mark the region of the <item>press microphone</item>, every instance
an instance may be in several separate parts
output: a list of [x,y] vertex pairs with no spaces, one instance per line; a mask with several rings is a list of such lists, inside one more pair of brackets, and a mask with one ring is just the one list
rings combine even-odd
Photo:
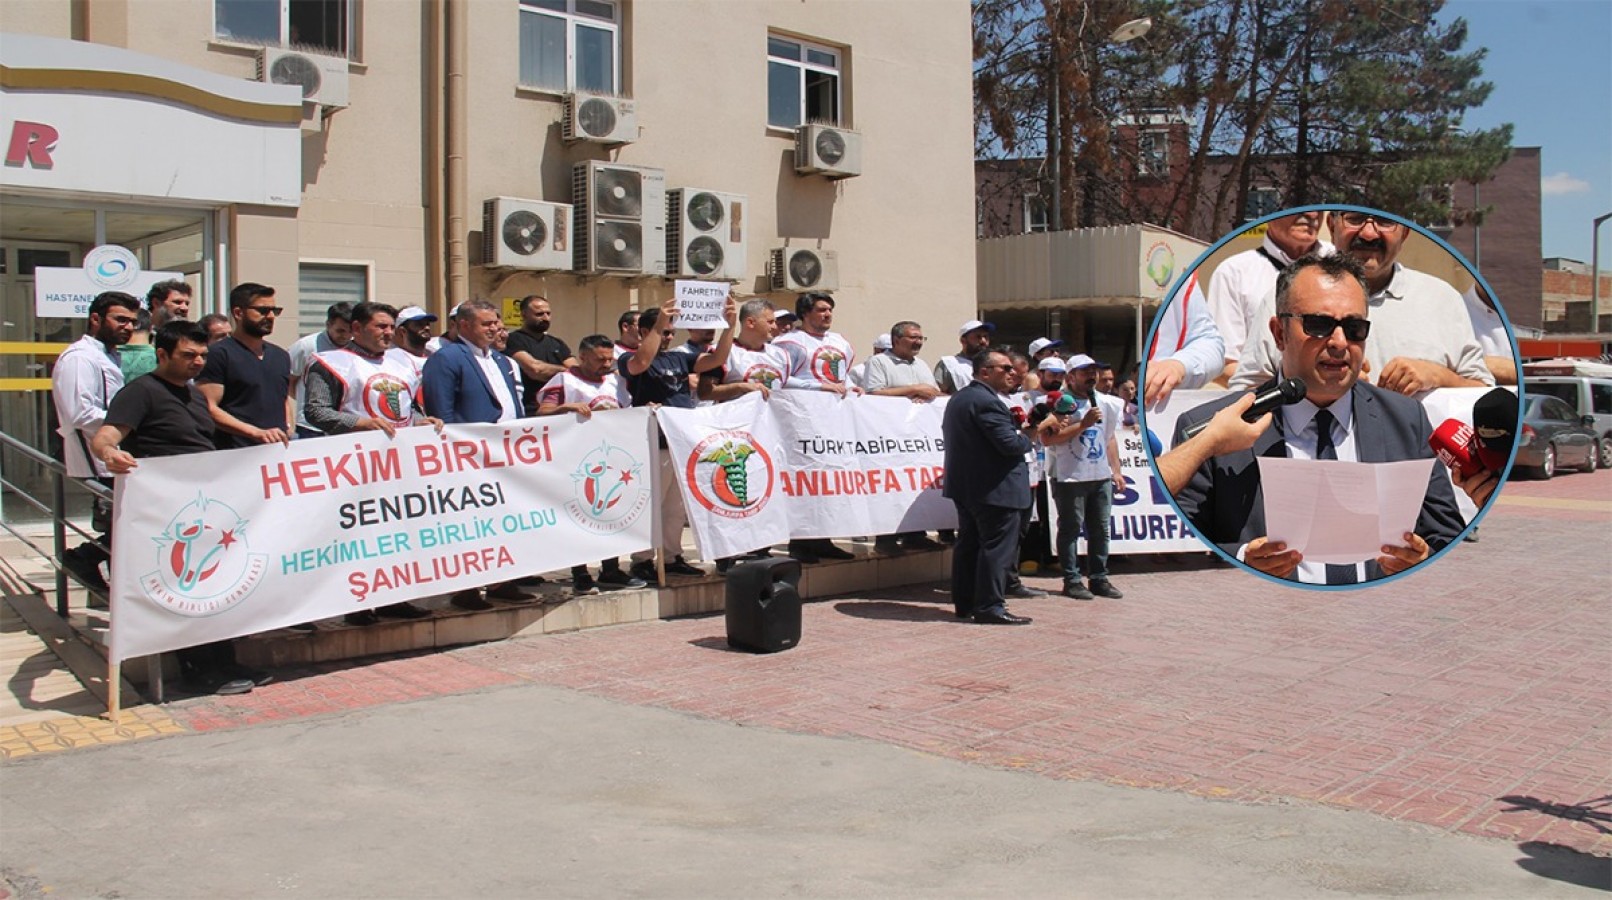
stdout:
[[[1257,394],[1251,407],[1242,413],[1241,418],[1246,422],[1252,423],[1281,406],[1296,403],[1306,396],[1307,390],[1303,381],[1296,378],[1289,378],[1276,384],[1262,393]],[[1183,440],[1192,439],[1208,427],[1209,419],[1190,427],[1183,432]]]
[[1429,444],[1438,458],[1446,467],[1459,473],[1463,479],[1472,477],[1488,468],[1481,459],[1475,433],[1471,427],[1457,419],[1448,419],[1437,428],[1429,438]]

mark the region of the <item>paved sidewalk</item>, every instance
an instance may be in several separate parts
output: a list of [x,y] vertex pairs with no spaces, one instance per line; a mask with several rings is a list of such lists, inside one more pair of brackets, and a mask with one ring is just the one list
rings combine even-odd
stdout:
[[[808,776],[778,753],[806,752],[787,734],[840,738],[841,763],[908,753],[1004,802],[1044,797],[1009,824],[998,807],[965,813],[1006,828],[1053,828],[1100,790],[1118,790],[1152,812],[1156,803],[1185,803],[1177,826],[1122,822],[1110,840],[1170,843],[1246,813],[1238,839],[1250,843],[1359,821],[1386,843],[1356,846],[1340,836],[1335,870],[1327,870],[1325,841],[1298,849],[1281,871],[1313,874],[1288,883],[1237,870],[1276,896],[1344,890],[1368,894],[1514,895],[1534,882],[1464,882],[1394,869],[1393,842],[1444,839],[1416,852],[1454,852],[1473,836],[1525,869],[1584,884],[1608,880],[1612,825],[1612,472],[1511,484],[1476,542],[1462,545],[1432,570],[1365,593],[1321,594],[1273,585],[1209,564],[1116,568],[1125,600],[1082,603],[1055,598],[1015,605],[1038,621],[1018,630],[957,624],[938,584],[807,604],[802,645],[781,655],[755,656],[727,649],[720,616],[635,625],[292,672],[247,696],[185,700],[163,707],[178,728],[225,735],[132,743],[91,754],[34,756],[4,766],[8,830],[63,799],[51,786],[72,783],[95,795],[108,772],[137,777],[154,760],[182,781],[186,771],[263,783],[258,765],[307,765],[333,805],[300,810],[328,826],[401,792],[433,809],[457,790],[485,791],[550,775],[584,781],[556,801],[581,805],[545,813],[566,821],[613,791],[545,751],[580,709],[589,728],[609,711],[647,730],[600,731],[598,754],[651,747],[665,775],[690,765],[706,779],[654,804],[660,823],[710,837],[713,795],[732,789],[763,832],[768,791],[815,809]],[[1082,883],[1077,893],[1164,894],[1234,894],[1232,887],[1189,865],[1174,875]],[[893,884],[856,866],[852,880],[777,882],[763,894],[885,893]],[[620,893],[739,895],[679,870],[623,883]],[[1090,853],[1103,817],[1008,858],[1047,861],[1041,852]],[[932,891],[1064,893],[1055,882],[1006,880],[970,890],[968,880],[925,882]],[[843,842],[791,818],[781,833],[802,835],[790,858],[846,851]],[[856,831],[856,792],[826,802],[825,821]],[[569,837],[541,831],[534,847],[558,841],[572,860],[596,858]],[[618,834],[637,864],[655,828]],[[1187,857],[1236,859],[1236,851],[1188,840]],[[660,729],[688,729],[691,745],[672,751],[658,744]],[[745,777],[729,782],[718,764],[745,752]],[[295,748],[320,733],[346,737],[309,755]],[[565,894],[601,893],[574,867]],[[471,834],[503,828],[495,801]],[[475,882],[492,894],[530,893],[513,886]],[[901,818],[882,809],[867,814],[887,828]],[[352,894],[413,894],[415,890],[356,889]],[[357,758],[382,764],[372,780]],[[904,850],[928,860],[934,844]],[[753,746],[735,735],[774,735]]]

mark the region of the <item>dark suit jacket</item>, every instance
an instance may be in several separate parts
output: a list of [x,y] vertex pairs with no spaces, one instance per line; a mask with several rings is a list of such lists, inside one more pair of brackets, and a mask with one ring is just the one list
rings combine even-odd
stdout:
[[[459,342],[445,343],[425,362],[422,375],[422,393],[427,413],[448,423],[492,423],[499,420],[503,408],[478,362],[470,345]],[[516,403],[514,413],[518,418],[522,413],[520,402],[521,394],[512,377],[510,359],[493,349],[492,357]]]
[[1011,415],[994,390],[982,382],[974,381],[949,398],[943,417],[943,433],[945,444],[943,495],[966,506],[995,506],[1016,509],[1026,509],[1031,503],[1028,469],[1025,454],[1032,448],[1029,439],[1017,428]]
[[[1284,457],[1289,454],[1280,432],[1281,420],[1279,412],[1273,425],[1263,433],[1250,450],[1214,457],[1204,464],[1174,499],[1198,534],[1234,556],[1241,545],[1266,534],[1263,498],[1256,456]],[[1356,456],[1360,462],[1379,463],[1434,457],[1428,442],[1432,430],[1422,405],[1414,399],[1358,382],[1352,390]],[[1436,552],[1451,543],[1465,526],[1444,465],[1435,459],[1415,531]],[[1209,419],[1217,410],[1236,401],[1243,393],[1231,392],[1228,396],[1189,410],[1178,418],[1172,446],[1181,443],[1185,429]],[[1373,560],[1366,565],[1368,580],[1384,575]]]

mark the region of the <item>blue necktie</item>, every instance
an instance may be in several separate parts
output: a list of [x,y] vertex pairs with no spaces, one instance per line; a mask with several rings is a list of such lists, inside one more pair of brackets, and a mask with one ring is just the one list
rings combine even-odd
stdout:
[[[1334,460],[1338,458],[1332,435],[1332,428],[1335,418],[1328,410],[1322,409],[1317,412],[1313,420],[1317,431],[1316,449],[1315,458],[1319,460]],[[1326,583],[1330,585],[1358,583],[1357,570],[1356,565],[1334,564],[1326,564]]]

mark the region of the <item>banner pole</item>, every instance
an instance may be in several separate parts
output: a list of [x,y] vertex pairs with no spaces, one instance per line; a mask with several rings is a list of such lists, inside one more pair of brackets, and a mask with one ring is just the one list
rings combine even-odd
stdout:
[[120,717],[121,681],[121,664],[108,654],[107,701],[107,718],[114,723],[117,723]]

